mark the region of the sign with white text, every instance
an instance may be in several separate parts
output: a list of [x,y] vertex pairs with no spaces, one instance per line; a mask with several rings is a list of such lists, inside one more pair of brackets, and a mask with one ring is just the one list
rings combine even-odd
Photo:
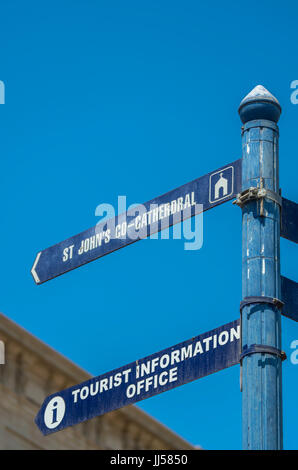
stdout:
[[36,284],[40,284],[131,244],[191,217],[234,198],[241,188],[241,159],[171,191],[127,212],[123,213],[108,221],[100,223],[87,230],[38,253],[35,259],[31,272]]
[[239,363],[240,353],[240,319],[220,327],[164,350],[97,377],[92,378],[82,383],[61,391],[46,398],[35,419],[36,424],[44,435],[59,431],[65,428],[156,395]]

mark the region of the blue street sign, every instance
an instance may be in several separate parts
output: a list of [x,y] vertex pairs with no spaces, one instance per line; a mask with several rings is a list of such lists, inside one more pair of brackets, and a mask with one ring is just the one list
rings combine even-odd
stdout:
[[234,198],[241,188],[241,158],[213,172],[207,174],[195,180],[130,210],[106,222],[102,222],[87,230],[38,253],[34,262],[31,272],[36,283],[40,284],[117,250],[169,227],[191,217]]
[[293,242],[298,243],[298,204],[288,199],[282,198],[281,224],[281,236]]
[[216,372],[239,363],[240,357],[240,320],[236,320],[220,327],[117,369],[61,391],[46,398],[34,420],[44,436],[92,418],[148,398]]
[[282,311],[283,315],[297,322],[298,320],[298,283],[287,278],[281,275],[281,286],[282,300],[284,304]]

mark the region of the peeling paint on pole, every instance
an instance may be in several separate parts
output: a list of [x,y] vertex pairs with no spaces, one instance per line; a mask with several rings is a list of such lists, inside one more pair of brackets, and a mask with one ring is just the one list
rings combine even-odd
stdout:
[[[281,299],[280,278],[280,221],[278,155],[278,128],[277,124],[281,111],[278,101],[263,86],[258,86],[240,103],[239,113],[243,123],[242,134],[242,194],[253,193],[252,188],[260,188],[264,193],[262,198],[248,198],[242,209],[242,298],[260,299],[253,303],[246,303],[242,310],[242,352],[251,351],[242,358],[242,416],[243,450],[273,450],[282,449],[281,357],[277,354],[281,349],[281,325],[280,310],[273,299]],[[264,298],[274,301],[268,303],[264,302]]]

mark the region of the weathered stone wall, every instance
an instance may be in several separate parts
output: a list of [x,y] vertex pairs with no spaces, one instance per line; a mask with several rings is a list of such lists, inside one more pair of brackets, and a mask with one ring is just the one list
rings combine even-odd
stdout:
[[90,378],[87,373],[1,314],[0,315],[0,338],[5,344],[5,364],[0,364],[0,450],[33,449],[80,449],[84,450],[97,449],[192,449],[192,446],[170,430],[135,406],[129,406],[47,436],[42,435],[34,422],[34,418],[46,396]]

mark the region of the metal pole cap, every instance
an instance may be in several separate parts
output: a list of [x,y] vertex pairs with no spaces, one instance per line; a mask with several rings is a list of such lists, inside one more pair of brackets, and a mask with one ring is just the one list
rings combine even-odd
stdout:
[[276,123],[278,122],[281,112],[281,107],[278,101],[266,88],[261,85],[257,85],[241,102],[238,110],[242,123],[244,124],[249,121],[254,120],[264,119],[272,121]]

